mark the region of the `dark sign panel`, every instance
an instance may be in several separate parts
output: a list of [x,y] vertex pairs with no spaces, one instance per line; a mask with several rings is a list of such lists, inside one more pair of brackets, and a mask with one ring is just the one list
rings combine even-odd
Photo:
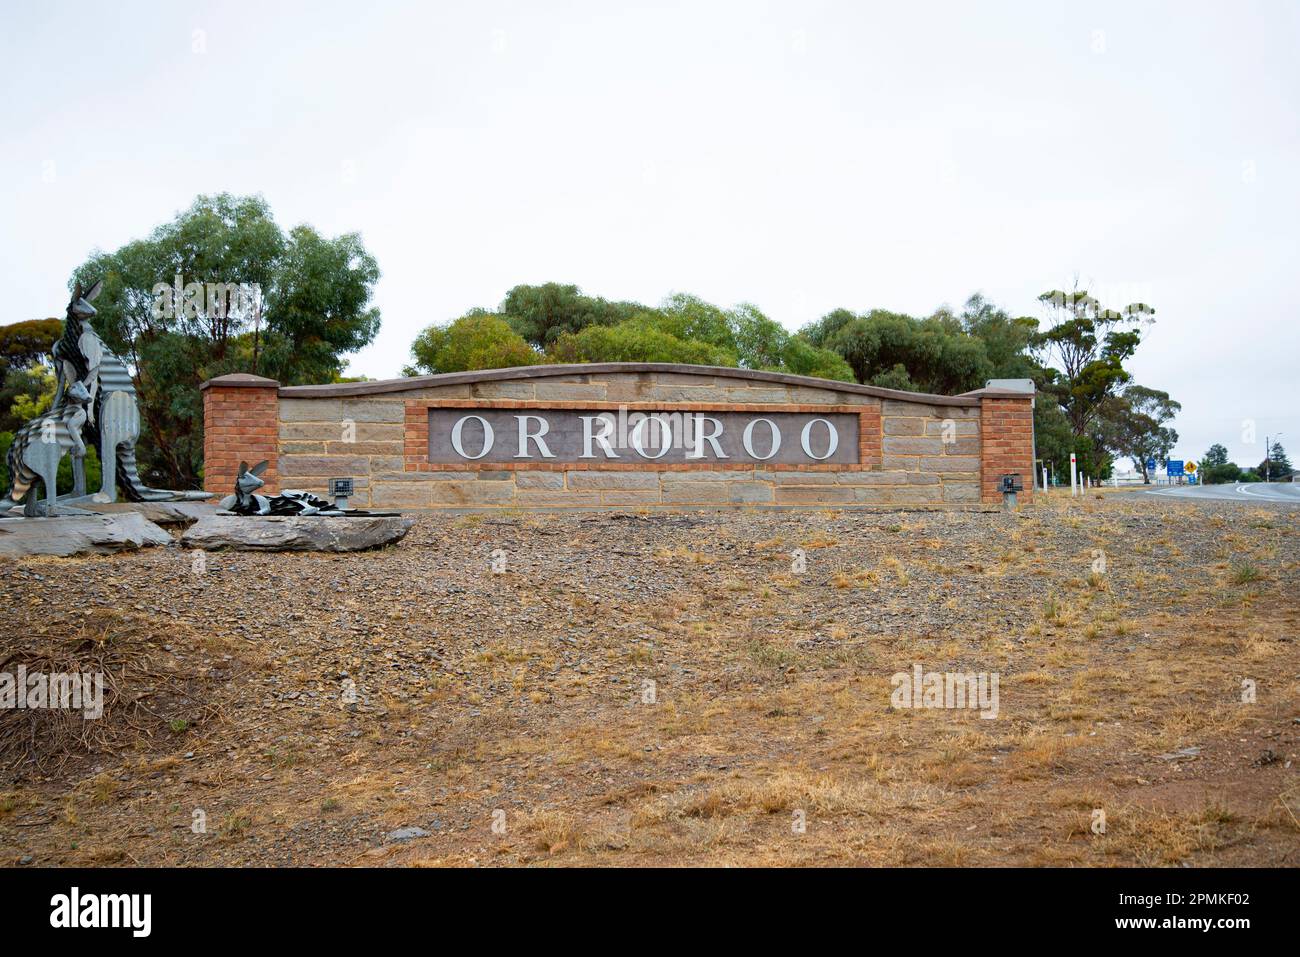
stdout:
[[848,413],[760,412],[644,412],[553,409],[429,408],[429,460],[430,464],[504,463],[599,464],[653,465],[780,464],[788,465],[849,464],[859,463],[859,415]]

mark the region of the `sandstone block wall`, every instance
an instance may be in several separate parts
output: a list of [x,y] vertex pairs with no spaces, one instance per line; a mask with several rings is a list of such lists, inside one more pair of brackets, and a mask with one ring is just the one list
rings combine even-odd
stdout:
[[[239,459],[272,458],[270,489],[292,486],[325,495],[329,478],[349,476],[355,479],[355,506],[399,509],[571,507],[816,506],[964,505],[1000,500],[996,485],[1003,471],[1019,471],[1032,486],[1032,397],[922,396],[792,376],[676,366],[608,364],[453,374],[387,382],[277,388],[270,381],[233,383],[228,376],[205,383],[205,448],[210,464],[204,483],[209,490],[228,493]],[[644,462],[433,464],[428,463],[428,407],[453,406],[469,410],[486,405],[495,408],[745,412],[804,411],[851,412],[859,416],[859,459],[855,464],[777,465],[727,462],[691,465]]]

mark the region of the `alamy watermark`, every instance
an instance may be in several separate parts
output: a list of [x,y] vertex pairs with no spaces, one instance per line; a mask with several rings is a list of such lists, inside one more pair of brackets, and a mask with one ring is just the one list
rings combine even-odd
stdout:
[[177,273],[172,284],[160,282],[152,286],[153,300],[151,308],[152,317],[156,319],[213,317],[217,318],[249,316],[259,309],[263,298],[260,284],[250,283],[183,281],[182,273]]
[[[607,458],[617,458],[616,450],[632,450],[643,458],[658,459],[672,449],[686,449],[686,460],[706,458],[706,444],[716,459],[728,459],[719,442],[723,432],[723,422],[716,417],[697,412],[651,412],[629,411],[626,405],[620,405],[616,412],[605,412],[591,416],[583,416],[582,458],[595,458],[595,448],[599,447]],[[773,419],[759,417],[750,420],[742,432],[742,446],[750,457],[761,460],[773,458],[782,442],[781,428]],[[839,436],[834,424],[824,418],[814,418],[804,424],[799,434],[799,443],[806,455],[815,460],[828,459],[838,448]],[[826,453],[819,455],[814,453],[811,446],[814,427],[819,424],[825,429],[829,444]],[[544,420],[539,420],[544,429],[538,433],[526,433],[526,420],[537,416],[520,416],[520,443],[522,448],[527,440],[540,440],[548,428]],[[462,457],[471,458],[460,446],[459,423],[452,431],[452,445]],[[765,455],[755,451],[756,444],[768,448]]]
[[149,937],[151,930],[152,894],[128,893],[117,894],[103,893],[83,893],[74,885],[67,894],[57,894],[50,898],[51,913],[49,919],[50,927],[58,929],[93,928],[128,928],[135,938]]
[[893,707],[901,709],[920,708],[979,709],[981,719],[995,719],[999,712],[999,673],[926,672],[919,663],[913,665],[912,672],[897,672],[890,678],[894,689],[890,699]]
[[52,709],[79,710],[87,720],[99,719],[103,713],[103,697],[104,677],[103,673],[58,673],[28,672],[25,665],[18,665],[15,672],[0,672],[0,710],[35,710]]

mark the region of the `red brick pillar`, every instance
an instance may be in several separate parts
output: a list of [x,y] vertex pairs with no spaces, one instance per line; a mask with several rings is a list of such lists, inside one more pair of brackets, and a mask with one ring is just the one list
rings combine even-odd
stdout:
[[1031,502],[1035,486],[1033,432],[1033,395],[1008,396],[1004,393],[998,396],[981,395],[981,469],[982,501],[988,503],[1002,502],[1000,481],[1003,474],[1020,473],[1024,490],[1019,495],[1020,501]]
[[278,397],[279,383],[275,380],[247,374],[230,374],[206,381],[201,385],[204,401],[204,489],[222,496],[233,493],[240,460],[245,461],[251,466],[266,458],[270,464],[263,476],[266,492],[278,491]]

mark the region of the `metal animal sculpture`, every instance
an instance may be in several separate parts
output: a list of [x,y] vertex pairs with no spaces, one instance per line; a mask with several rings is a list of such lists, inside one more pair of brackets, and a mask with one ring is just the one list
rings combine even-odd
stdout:
[[85,292],[78,282],[67,310],[64,333],[53,349],[60,389],[73,380],[86,383],[92,402],[87,424],[88,437],[97,446],[103,469],[101,490],[93,497],[99,502],[115,501],[119,484],[124,498],[131,501],[159,501],[196,500],[209,497],[207,493],[153,489],[145,485],[139,476],[135,456],[135,445],[140,433],[140,420],[134,383],[125,362],[108,348],[87,320],[97,313],[91,302],[100,292],[103,282],[96,281]]
[[24,515],[31,517],[41,515],[35,485],[38,479],[45,486],[45,514],[53,516],[57,497],[57,475],[60,462],[65,453],[70,453],[73,461],[74,495],[85,495],[84,460],[86,449],[81,432],[87,418],[90,396],[81,382],[74,382],[51,410],[29,421],[15,436],[7,458],[12,483],[4,510],[25,499]]
[[[16,434],[10,454],[11,487],[7,496],[0,499],[0,514],[6,513],[27,495],[37,477],[44,479],[54,448],[34,449],[35,436],[49,435],[50,422],[62,422],[61,443],[43,443],[74,454],[74,492],[62,499],[66,503],[85,499],[84,446],[96,445],[102,466],[102,488],[90,498],[98,502],[115,502],[120,484],[122,495],[130,501],[202,500],[211,496],[205,492],[160,490],[147,487],[138,475],[134,447],[141,430],[135,390],[127,365],[107,347],[88,321],[97,312],[90,302],[98,296],[103,285],[98,280],[85,289],[78,282],[67,308],[63,333],[52,349],[57,380],[55,398],[50,412],[28,424]],[[54,487],[47,482],[45,513],[52,514]],[[27,512],[37,507],[33,497],[28,497]],[[54,458],[53,468],[57,470],[58,458]]]
[[68,382],[82,381],[91,395],[91,409],[87,422],[89,438],[97,446],[103,467],[101,488],[93,499],[103,502],[115,502],[119,483],[124,497],[132,501],[160,501],[208,497],[205,493],[192,493],[153,489],[145,485],[138,474],[134,448],[140,433],[140,420],[133,381],[125,363],[109,349],[88,321],[97,312],[90,302],[100,294],[103,282],[97,281],[85,290],[78,282],[67,310],[64,333],[53,349],[58,379],[56,398]]
[[301,490],[286,490],[275,496],[258,495],[255,490],[265,485],[261,476],[269,464],[265,459],[250,469],[246,462],[241,461],[236,480],[235,493],[221,501],[220,508],[241,515],[310,515],[333,516],[356,515],[356,511],[339,509],[327,501]]

